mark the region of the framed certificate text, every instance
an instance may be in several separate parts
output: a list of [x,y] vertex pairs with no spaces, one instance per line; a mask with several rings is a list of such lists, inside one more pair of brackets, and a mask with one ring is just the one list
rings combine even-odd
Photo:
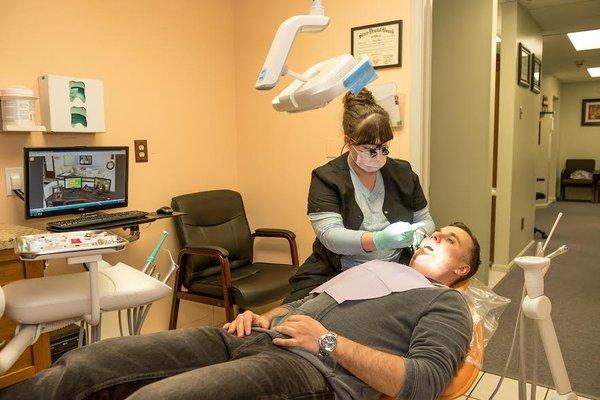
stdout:
[[369,25],[351,28],[351,52],[353,56],[358,57],[364,55],[369,56],[375,68],[401,67],[401,61],[402,52],[402,20],[387,22]]

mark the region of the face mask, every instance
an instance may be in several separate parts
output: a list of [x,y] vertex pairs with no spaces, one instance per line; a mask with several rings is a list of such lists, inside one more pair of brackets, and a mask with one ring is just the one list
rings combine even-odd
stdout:
[[357,146],[352,146],[354,149],[356,154],[356,158],[353,157],[354,162],[363,170],[367,172],[376,172],[384,166],[386,162],[387,156],[382,153],[382,151],[377,151],[377,155],[372,158],[369,152],[362,151],[357,148]]

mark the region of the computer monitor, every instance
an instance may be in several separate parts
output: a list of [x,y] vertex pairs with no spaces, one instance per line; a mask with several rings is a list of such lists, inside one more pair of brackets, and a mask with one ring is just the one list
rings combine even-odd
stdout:
[[35,218],[75,213],[79,213],[128,206],[128,147],[39,147],[39,148],[24,148],[26,211],[26,218]]
[[82,179],[83,178],[80,177],[76,178],[65,178],[65,183],[64,187],[68,189],[81,189],[82,187]]

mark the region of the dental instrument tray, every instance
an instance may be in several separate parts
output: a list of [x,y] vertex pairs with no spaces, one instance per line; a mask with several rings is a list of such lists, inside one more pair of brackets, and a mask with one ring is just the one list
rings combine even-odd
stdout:
[[16,245],[15,252],[22,260],[38,260],[54,258],[59,258],[67,256],[76,256],[91,255],[121,251],[129,241],[113,233],[100,230],[89,230],[87,231],[82,231],[59,233],[50,233],[33,235],[21,236],[16,239]]

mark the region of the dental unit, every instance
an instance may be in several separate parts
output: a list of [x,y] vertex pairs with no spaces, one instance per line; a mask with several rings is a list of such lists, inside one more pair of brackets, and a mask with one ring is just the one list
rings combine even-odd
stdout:
[[0,374],[8,370],[28,347],[36,342],[42,333],[58,330],[72,323],[80,323],[80,347],[84,326],[90,326],[90,342],[100,341],[101,312],[120,310],[124,309],[128,310],[130,334],[139,334],[150,307],[151,303],[171,293],[171,289],[166,283],[172,274],[178,267],[170,256],[171,266],[162,282],[149,274],[155,267],[157,254],[168,236],[168,232],[163,232],[161,238],[149,257],[143,272],[120,262],[113,266],[102,260],[102,254],[120,252],[129,242],[117,235],[104,231],[80,231],[65,233],[50,233],[18,237],[15,252],[24,261],[47,261],[51,259],[65,258],[68,264],[83,264],[88,271],[14,281],[0,288],[0,315],[5,314],[18,323],[14,337],[0,349]]
[[[524,316],[536,322],[537,330],[541,339],[556,391],[551,400],[575,400],[579,397],[573,392],[563,358],[551,315],[552,304],[550,300],[544,293],[544,278],[550,266],[551,259],[568,251],[568,247],[564,245],[546,256],[545,251],[563,214],[559,213],[543,246],[539,243],[534,256],[523,256],[515,258],[516,264],[524,270],[524,282],[522,298],[509,353],[502,376],[490,398],[492,400],[498,392],[511,360],[518,331],[519,341],[519,400],[527,399],[526,392],[525,337],[526,337]],[[531,384],[531,399],[536,399],[537,370],[535,366]],[[534,353],[534,366],[537,362],[538,334],[533,334],[533,345]]]

